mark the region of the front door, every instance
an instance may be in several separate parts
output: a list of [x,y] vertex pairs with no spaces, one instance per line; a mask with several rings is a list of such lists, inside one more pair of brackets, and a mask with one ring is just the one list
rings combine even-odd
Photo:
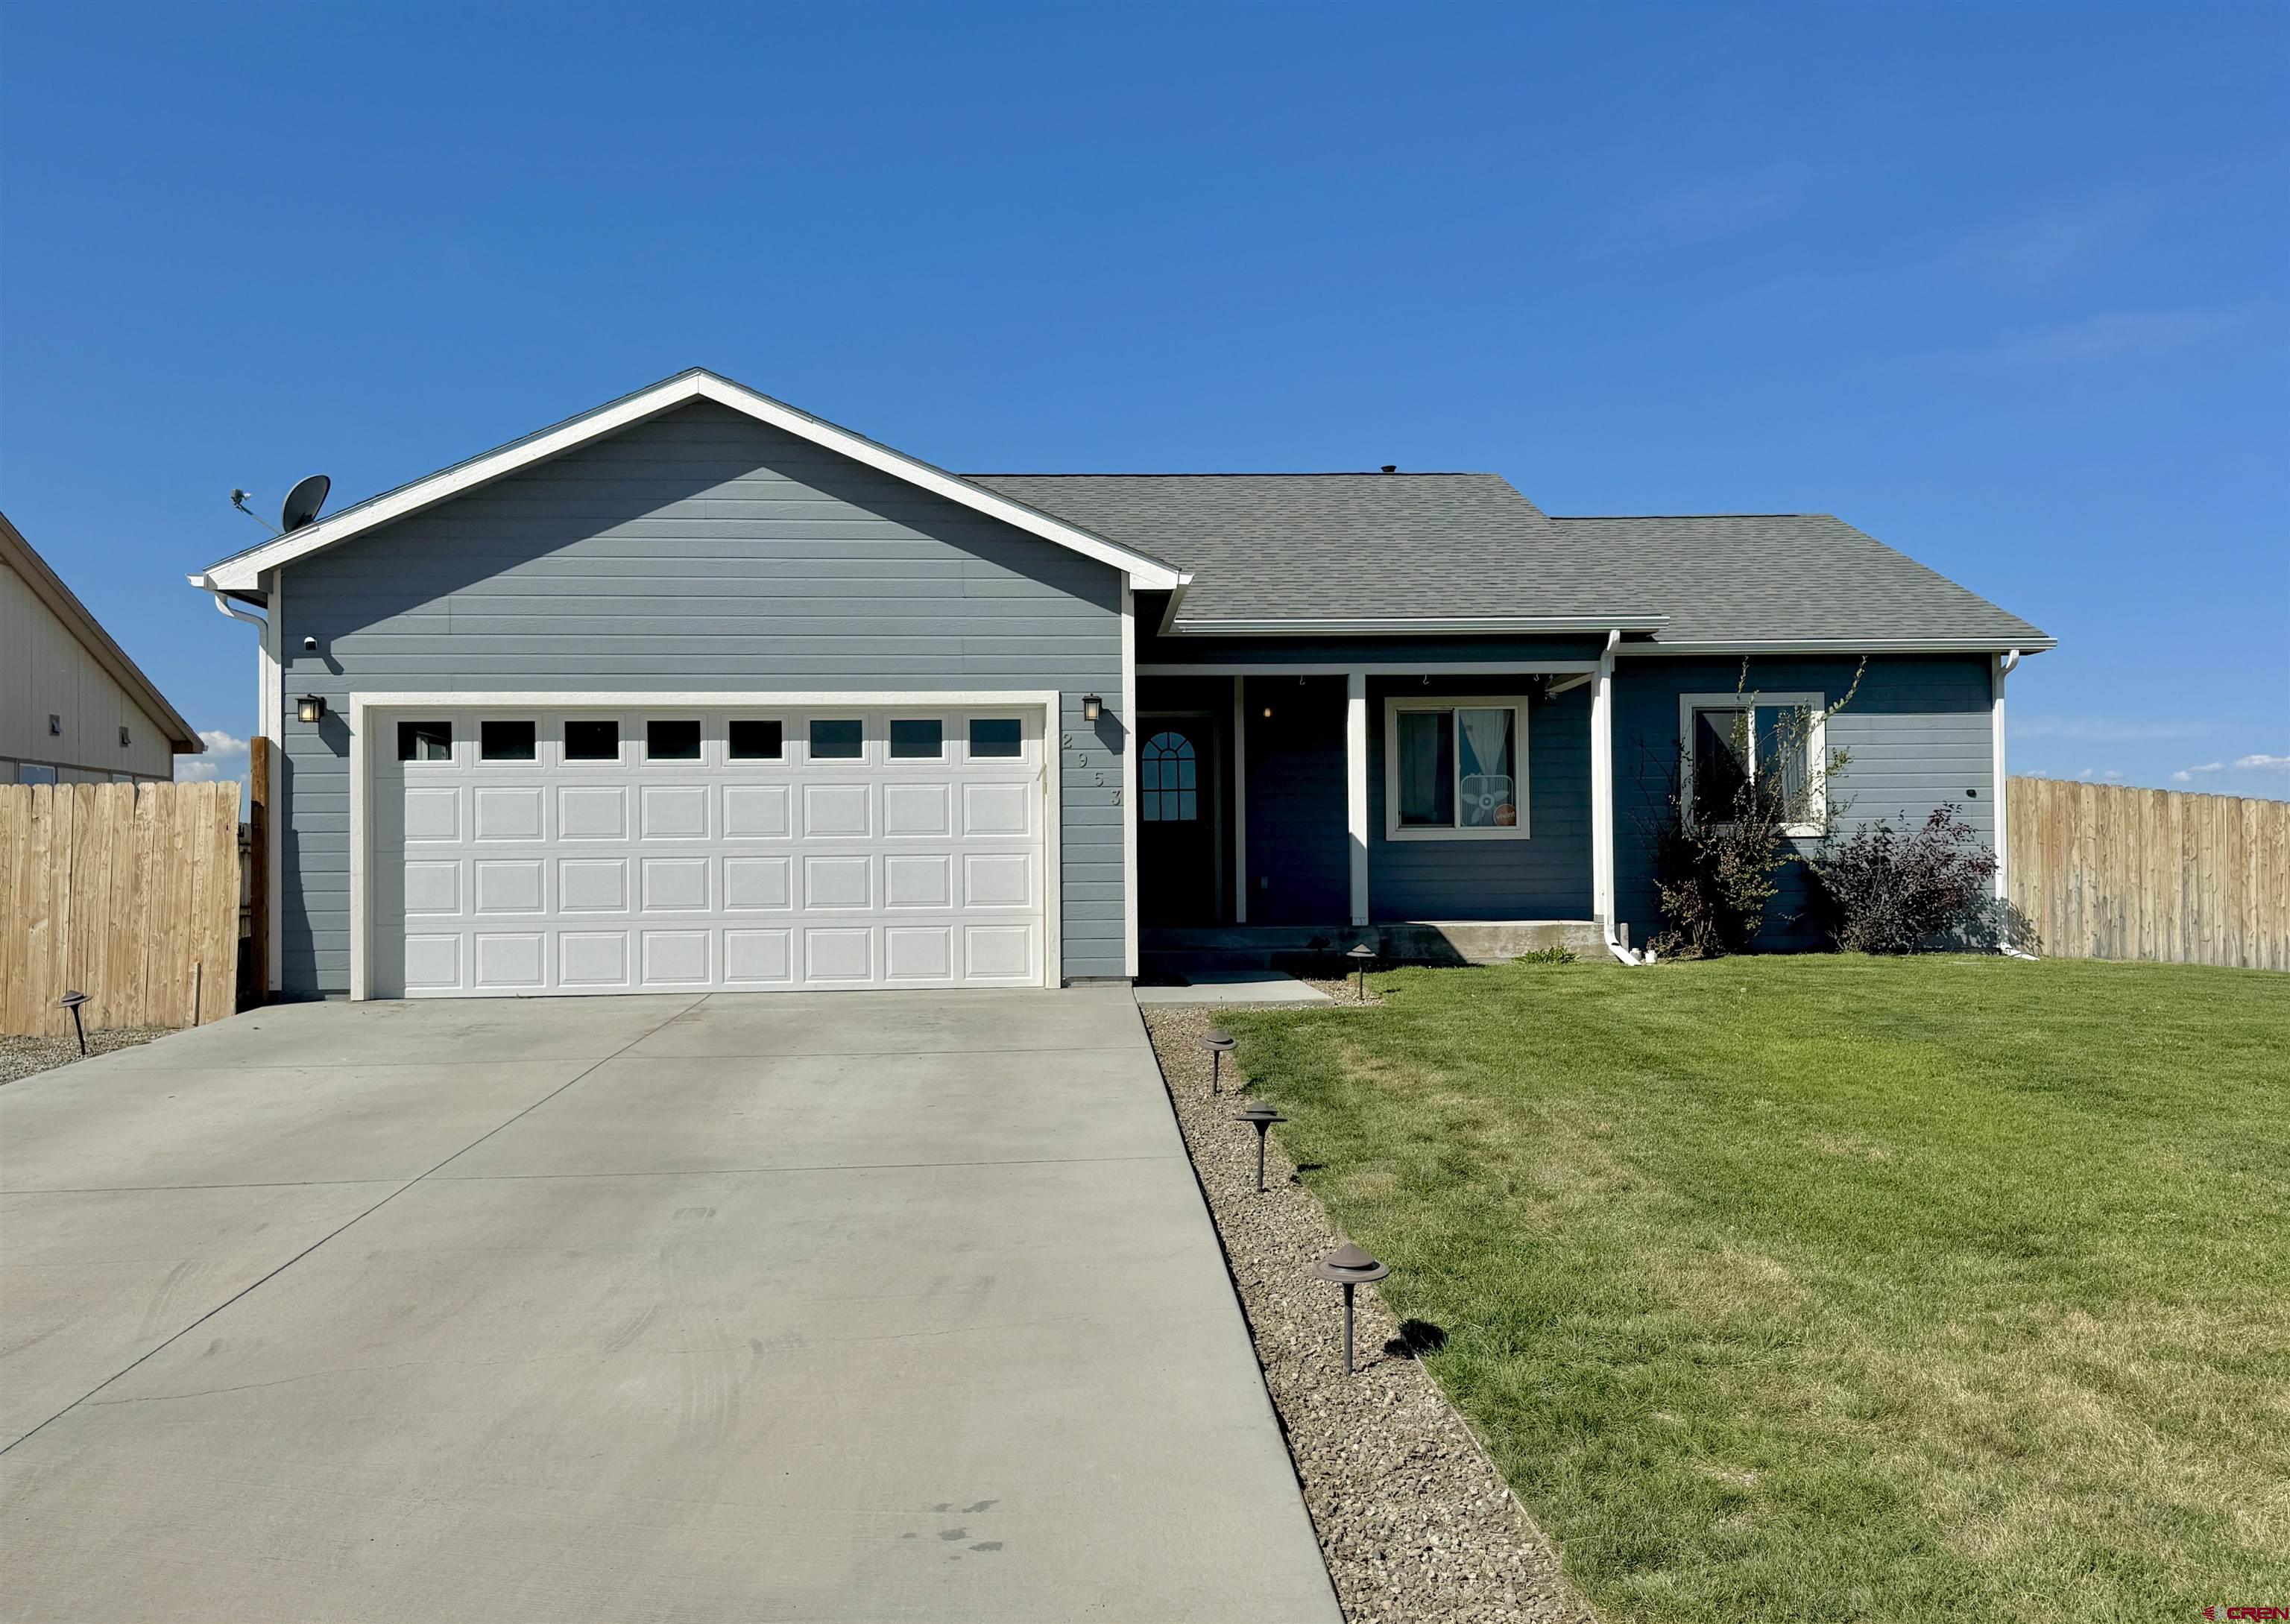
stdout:
[[1139,796],[1141,922],[1158,925],[1209,924],[1215,922],[1216,808],[1213,789],[1213,734],[1203,718],[1143,717],[1143,744],[1139,755]]

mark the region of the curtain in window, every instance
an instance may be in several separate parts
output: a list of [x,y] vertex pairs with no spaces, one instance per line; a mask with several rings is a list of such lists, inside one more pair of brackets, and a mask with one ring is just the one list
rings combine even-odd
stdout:
[[1456,711],[1461,763],[1459,826],[1465,828],[1516,827],[1517,822],[1514,760],[1515,712],[1507,708],[1466,708]]
[[1453,751],[1452,714],[1446,711],[1400,711],[1397,721],[1400,821],[1403,826],[1453,826]]

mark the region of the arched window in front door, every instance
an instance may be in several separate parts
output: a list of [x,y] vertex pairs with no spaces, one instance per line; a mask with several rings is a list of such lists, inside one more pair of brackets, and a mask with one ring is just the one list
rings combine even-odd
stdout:
[[1141,819],[1145,821],[1192,821],[1197,819],[1197,758],[1193,741],[1180,732],[1161,732],[1148,738],[1141,759]]

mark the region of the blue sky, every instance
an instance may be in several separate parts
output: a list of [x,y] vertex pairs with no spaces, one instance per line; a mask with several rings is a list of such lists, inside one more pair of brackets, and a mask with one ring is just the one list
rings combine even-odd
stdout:
[[0,503],[198,726],[244,736],[254,708],[252,634],[185,588],[182,574],[260,537],[226,500],[241,484],[269,512],[294,477],[324,469],[350,501],[697,363],[949,467],[981,469],[1493,468],[1551,512],[1832,511],[2059,636],[2012,681],[2014,770],[2251,794],[2290,794],[2290,7],[224,7],[10,4],[0,12]]

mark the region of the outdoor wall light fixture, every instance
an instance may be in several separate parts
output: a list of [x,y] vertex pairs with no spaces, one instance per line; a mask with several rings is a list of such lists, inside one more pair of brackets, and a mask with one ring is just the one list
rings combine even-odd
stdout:
[[1082,701],[1084,720],[1087,723],[1095,724],[1100,720],[1102,709],[1102,697],[1093,692],[1085,695]]
[[124,748],[131,746],[131,736],[130,728],[123,724],[119,728],[118,732],[119,744]]
[[1220,1028],[1212,1028],[1203,1034],[1198,1041],[1201,1047],[1211,1052],[1213,1068],[1212,1083],[1212,1098],[1216,1097],[1220,1092],[1221,1059],[1236,1048],[1237,1041],[1232,1036]]
[[1252,1105],[1234,1116],[1234,1120],[1254,1125],[1258,1140],[1256,1194],[1265,1194],[1264,1172],[1266,1145],[1269,1126],[1287,1121],[1273,1106],[1260,1103]]
[[313,694],[305,694],[298,699],[298,716],[300,721],[305,724],[315,724],[320,722],[326,711],[326,702],[323,697]]
[[52,713],[48,719],[48,732],[51,736],[60,736],[63,731],[61,715]]
[[1357,1285],[1380,1280],[1389,1275],[1389,1267],[1375,1260],[1357,1245],[1348,1242],[1316,1266],[1314,1273],[1321,1279],[1342,1284],[1344,1291],[1344,1349],[1346,1375],[1354,1374],[1354,1299]]
[[89,996],[78,990],[69,990],[59,1002],[59,1006],[68,1009],[73,1019],[80,1052],[83,1056],[87,1052],[81,1012],[82,1006],[91,1001]]

